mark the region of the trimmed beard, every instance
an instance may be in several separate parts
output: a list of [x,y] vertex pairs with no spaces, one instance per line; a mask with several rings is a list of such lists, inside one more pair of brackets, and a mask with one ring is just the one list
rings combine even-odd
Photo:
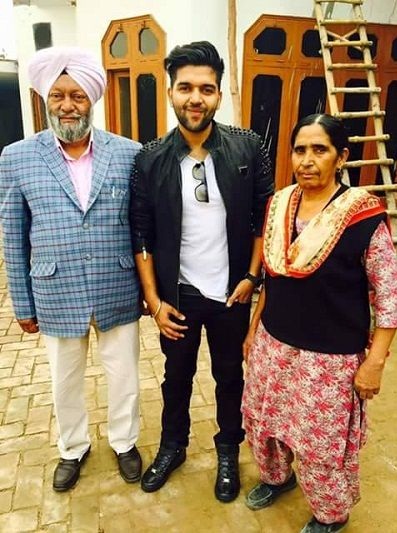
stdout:
[[209,125],[212,121],[216,112],[216,109],[212,109],[207,115],[203,117],[201,122],[196,124],[192,124],[189,120],[187,116],[183,112],[184,110],[180,111],[174,107],[174,111],[178,121],[187,131],[194,133],[198,133],[204,131]]
[[[81,140],[87,136],[91,130],[93,119],[93,111],[92,107],[86,115],[75,114],[71,115],[53,114],[47,108],[47,120],[57,137],[62,141],[67,144],[76,142]],[[63,116],[67,116],[78,119],[77,123],[73,124],[62,124],[60,120]]]

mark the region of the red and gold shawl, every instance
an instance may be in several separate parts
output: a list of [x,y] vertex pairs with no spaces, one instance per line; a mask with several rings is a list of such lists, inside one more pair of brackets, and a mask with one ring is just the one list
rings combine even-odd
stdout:
[[333,200],[319,213],[311,219],[295,240],[291,242],[294,228],[295,218],[302,192],[301,188],[296,184],[287,187],[277,192],[270,201],[264,228],[263,251],[265,267],[271,275],[291,276],[296,278],[309,276],[320,267],[332,251],[346,228],[366,218],[372,217],[385,211],[378,198],[359,188],[349,188]]

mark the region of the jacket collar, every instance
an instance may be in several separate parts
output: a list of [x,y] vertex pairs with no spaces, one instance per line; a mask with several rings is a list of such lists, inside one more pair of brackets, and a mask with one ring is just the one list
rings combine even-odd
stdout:
[[[55,141],[53,131],[48,129],[38,134],[37,139],[41,144],[40,153],[53,175],[59,182],[66,193],[76,205],[81,209],[81,207],[76,194],[66,165],[62,155]],[[111,148],[109,144],[111,136],[106,134],[104,131],[92,128],[93,150],[93,161],[91,190],[86,213],[95,201],[106,177],[112,154]]]
[[[189,154],[191,150],[185,139],[181,133],[178,127],[171,132],[173,143],[178,160],[180,162]],[[212,128],[209,136],[204,143],[203,147],[211,153],[219,147],[220,143],[220,139],[219,128],[216,122],[212,120]]]
[[71,180],[69,174],[68,170],[63,157],[55,141],[54,135],[52,130],[48,129],[41,132],[36,136],[39,143],[39,152],[43,160],[55,178],[75,205],[81,209],[80,205]]

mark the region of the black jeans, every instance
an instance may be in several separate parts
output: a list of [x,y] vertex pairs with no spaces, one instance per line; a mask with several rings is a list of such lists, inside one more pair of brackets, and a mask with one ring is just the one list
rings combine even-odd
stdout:
[[187,294],[181,291],[179,310],[187,317],[183,323],[190,328],[184,332],[185,337],[174,341],[160,335],[161,348],[166,357],[164,380],[162,385],[163,403],[161,444],[171,447],[187,446],[189,441],[190,422],[189,409],[194,376],[196,372],[198,350],[200,345],[202,326],[205,326],[211,359],[211,371],[216,383],[215,393],[217,408],[216,418],[220,430],[214,437],[215,444],[238,444],[244,440],[244,431],[242,427],[241,400],[243,387],[242,346],[249,325],[250,305],[236,303],[230,308],[226,308],[225,304],[206,298],[199,294]]

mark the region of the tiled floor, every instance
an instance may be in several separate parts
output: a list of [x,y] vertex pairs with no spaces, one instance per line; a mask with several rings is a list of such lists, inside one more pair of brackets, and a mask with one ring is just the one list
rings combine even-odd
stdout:
[[[262,511],[252,512],[245,507],[244,495],[257,480],[257,471],[246,444],[242,444],[241,457],[242,491],[238,499],[231,504],[220,504],[213,496],[216,463],[212,436],[215,430],[213,385],[204,338],[192,402],[192,436],[186,463],[174,473],[167,484],[158,492],[149,495],[141,491],[139,485],[128,485],[118,476],[115,458],[107,443],[106,434],[106,385],[93,340],[87,368],[86,387],[92,442],[92,452],[83,469],[81,478],[74,490],[64,494],[54,493],[51,487],[52,473],[57,460],[56,433],[52,412],[48,364],[43,346],[38,335],[22,334],[14,320],[7,292],[4,265],[0,257],[0,532],[17,533],[28,531],[115,533],[147,533],[154,532],[189,533],[298,533],[310,514],[299,488],[281,498],[275,506]],[[362,453],[362,501],[353,512],[347,533],[397,533],[395,508],[397,497],[397,399],[396,360],[392,356],[387,367],[382,395],[371,403],[372,433],[368,444]],[[159,422],[161,405],[160,384],[162,380],[163,360],[159,350],[157,331],[149,317],[141,320],[141,433],[138,445],[146,467],[156,452],[159,436]]]

